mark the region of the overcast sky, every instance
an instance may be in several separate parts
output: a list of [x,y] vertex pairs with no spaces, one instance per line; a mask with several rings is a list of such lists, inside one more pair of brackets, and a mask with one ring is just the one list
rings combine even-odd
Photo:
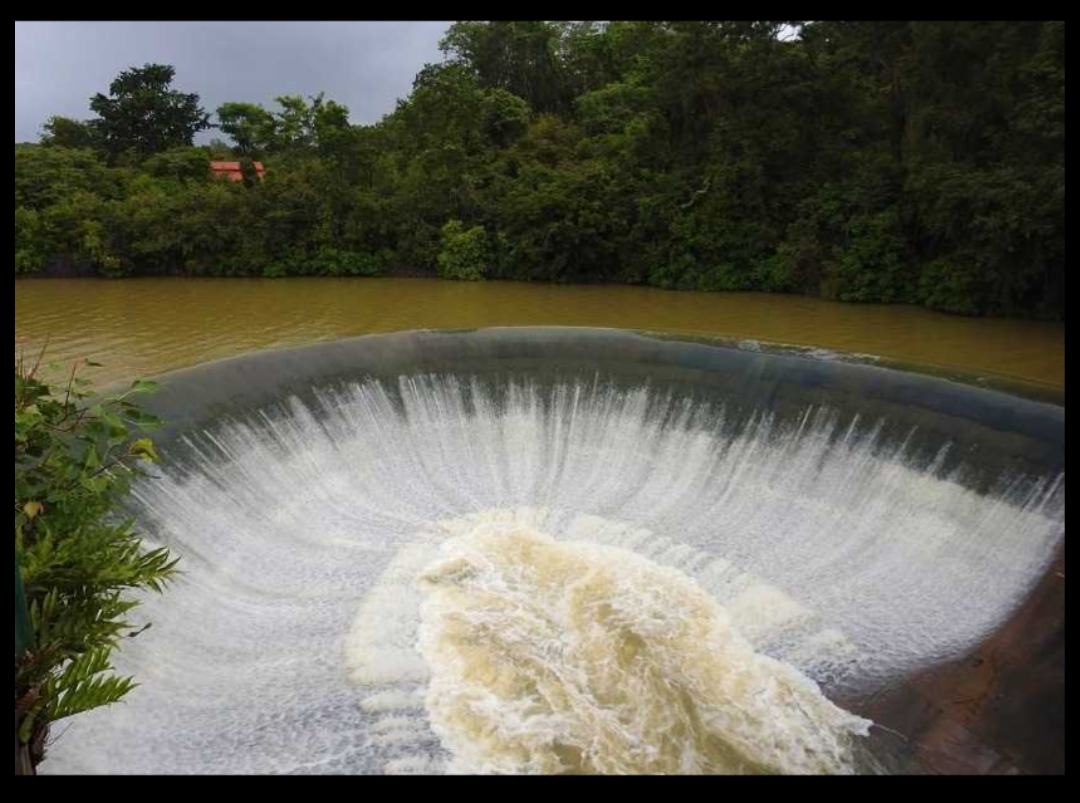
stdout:
[[[326,96],[348,106],[353,123],[373,123],[394,109],[395,100],[408,95],[414,76],[425,63],[442,60],[437,45],[449,22],[15,22],[15,142],[37,141],[43,123],[52,114],[86,120],[91,115],[87,100],[97,92],[105,92],[120,70],[150,62],[170,64],[176,68],[175,88],[200,94],[204,109],[211,113],[223,101],[248,101],[271,106],[273,97],[288,94],[313,95],[325,90]],[[205,142],[221,133],[213,131],[201,133],[198,141]]]

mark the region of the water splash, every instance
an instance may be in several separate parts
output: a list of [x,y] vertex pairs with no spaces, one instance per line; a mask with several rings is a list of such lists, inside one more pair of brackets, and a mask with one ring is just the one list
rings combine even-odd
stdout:
[[816,408],[794,421],[780,421],[765,411],[730,421],[720,410],[651,392],[584,384],[509,383],[498,391],[463,380],[412,377],[391,388],[372,382],[344,385],[193,434],[174,446],[163,477],[136,489],[142,528],[184,557],[185,579],[168,594],[140,609],[155,627],[126,646],[117,665],[143,682],[126,703],[80,717],[54,747],[45,770],[84,772],[423,772],[442,769],[453,758],[434,731],[424,704],[432,671],[416,646],[421,602],[415,581],[446,540],[461,536],[482,517],[519,521],[563,541],[604,544],[680,570],[725,608],[756,651],[803,671],[829,695],[869,693],[903,675],[966,650],[1007,616],[1046,566],[1062,536],[1063,478],[1003,477],[994,495],[979,494],[876,429]]
[[534,530],[489,528],[446,543],[443,557],[419,577],[426,596],[422,609],[419,648],[433,672],[426,703],[435,729],[454,756],[451,771],[468,773],[683,774],[848,774],[854,771],[853,737],[868,735],[870,722],[838,709],[804,676],[786,664],[756,653],[724,609],[686,576],[620,548],[557,541]]

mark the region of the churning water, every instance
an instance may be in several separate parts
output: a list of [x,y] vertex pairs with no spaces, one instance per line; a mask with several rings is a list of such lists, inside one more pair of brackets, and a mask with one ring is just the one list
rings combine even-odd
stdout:
[[375,381],[343,383],[192,432],[174,443],[161,477],[136,488],[142,530],[183,556],[184,578],[139,610],[154,626],[124,647],[117,666],[143,683],[124,703],[80,718],[56,743],[44,768],[52,772],[849,772],[861,769],[857,755],[870,725],[829,700],[854,700],[927,665],[962,653],[1003,620],[1047,566],[1063,533],[1063,477],[1002,476],[989,494],[973,490],[943,451],[930,459],[880,435],[883,427],[813,406],[782,422],[765,409],[735,418],[718,406],[659,392],[584,382],[507,381],[496,390],[467,378],[413,376],[388,386]]

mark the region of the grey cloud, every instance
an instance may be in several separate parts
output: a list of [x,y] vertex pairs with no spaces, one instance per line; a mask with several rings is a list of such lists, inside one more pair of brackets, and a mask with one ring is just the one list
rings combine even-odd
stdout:
[[[396,100],[409,94],[414,75],[426,63],[442,60],[437,45],[449,22],[15,22],[15,142],[36,140],[46,119],[54,114],[81,119],[89,118],[88,100],[94,93],[107,91],[108,84],[121,70],[149,62],[172,64],[177,70],[175,85],[183,91],[200,93],[203,106],[210,112],[226,100],[256,102],[271,106],[274,95],[326,93],[327,97],[348,105],[353,123],[372,123],[393,110]],[[199,141],[208,141],[216,132],[203,132]]]

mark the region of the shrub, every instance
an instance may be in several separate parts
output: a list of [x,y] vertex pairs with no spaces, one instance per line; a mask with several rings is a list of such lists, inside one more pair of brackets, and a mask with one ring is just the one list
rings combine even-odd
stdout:
[[491,247],[486,233],[482,225],[466,229],[460,220],[450,220],[441,229],[442,248],[437,257],[438,272],[440,277],[470,281],[482,280],[490,268],[492,260]]
[[[128,617],[137,603],[128,592],[147,589],[160,592],[175,570],[176,561],[165,548],[145,550],[129,519],[119,517],[119,507],[142,463],[157,460],[153,441],[132,434],[153,427],[158,420],[129,400],[131,394],[153,390],[153,383],[135,382],[128,392],[115,397],[93,399],[73,369],[65,385],[55,386],[37,377],[41,361],[30,368],[19,358],[15,372],[15,516],[16,608],[15,715],[17,762],[21,753],[28,771],[44,758],[44,744],[51,722],[118,701],[135,685],[132,679],[111,674],[110,655],[121,639],[138,634]],[[25,608],[19,604],[20,580],[24,591]]]

